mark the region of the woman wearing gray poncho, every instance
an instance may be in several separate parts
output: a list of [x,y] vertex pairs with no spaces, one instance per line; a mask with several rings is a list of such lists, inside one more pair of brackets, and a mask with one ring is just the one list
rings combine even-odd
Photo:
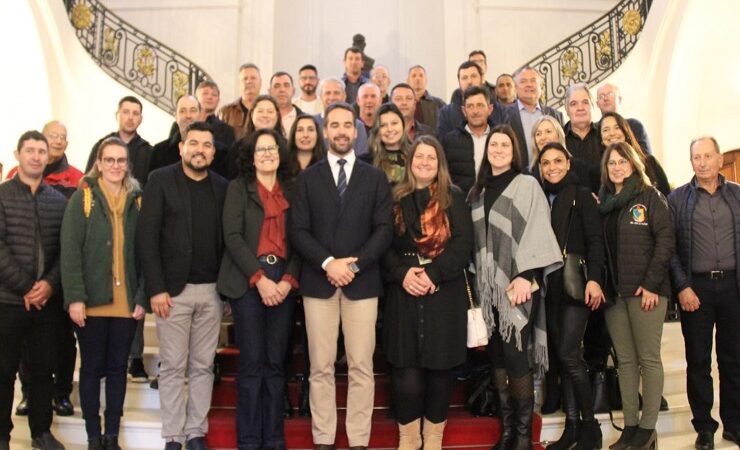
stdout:
[[550,224],[548,203],[538,183],[533,177],[521,174],[522,166],[518,140],[510,125],[500,125],[493,129],[485,144],[486,154],[481,163],[476,182],[469,194],[475,231],[477,288],[484,316],[491,338],[488,349],[492,361],[494,382],[498,392],[503,432],[501,439],[494,449],[532,449],[532,416],[534,407],[533,372],[530,361],[534,362],[534,370],[543,371],[547,368],[547,344],[545,322],[543,279],[550,273],[562,266],[562,257]]

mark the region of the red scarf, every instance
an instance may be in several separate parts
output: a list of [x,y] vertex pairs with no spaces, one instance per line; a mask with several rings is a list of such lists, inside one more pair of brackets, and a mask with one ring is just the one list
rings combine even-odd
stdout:
[[[430,199],[424,211],[420,216],[421,236],[414,238],[417,246],[417,250],[420,255],[431,259],[435,258],[444,251],[445,246],[451,235],[448,218],[445,212],[440,207],[437,195],[437,183],[434,183],[429,186],[430,194]],[[395,223],[401,235],[406,232],[406,226],[403,219],[400,205],[396,204],[394,208]]]
[[286,240],[285,225],[286,221],[284,212],[289,208],[289,204],[285,198],[279,183],[276,183],[271,192],[257,180],[258,193],[263,205],[264,217],[260,234],[260,243],[258,246],[258,256],[263,256],[262,249],[267,252],[263,254],[274,254],[284,259],[287,253],[285,244]]

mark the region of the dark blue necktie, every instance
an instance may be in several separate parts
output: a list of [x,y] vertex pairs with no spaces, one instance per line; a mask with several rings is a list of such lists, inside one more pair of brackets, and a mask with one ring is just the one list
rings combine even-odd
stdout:
[[344,193],[347,187],[347,181],[346,174],[344,169],[344,165],[348,162],[344,159],[340,159],[336,162],[339,164],[339,171],[337,181],[337,187],[340,198],[343,198]]

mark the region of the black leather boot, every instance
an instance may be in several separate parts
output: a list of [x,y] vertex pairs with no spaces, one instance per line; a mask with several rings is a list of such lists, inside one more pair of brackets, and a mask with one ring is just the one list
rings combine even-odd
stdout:
[[292,406],[290,402],[289,393],[288,387],[286,382],[284,391],[283,410],[283,416],[286,418],[290,418],[293,414],[293,410]]
[[492,368],[492,380],[497,392],[499,418],[500,416],[502,427],[502,432],[499,442],[494,446],[492,450],[508,450],[515,438],[515,430],[514,411],[508,387],[506,370],[502,368]]
[[510,450],[532,450],[532,421],[534,410],[534,399],[533,376],[531,372],[523,377],[509,379],[510,394],[512,398],[515,412],[514,414],[515,420],[516,438]]
[[311,415],[310,407],[309,392],[309,386],[308,377],[306,377],[302,380],[301,387],[299,405],[299,415],[303,417],[307,417]]
[[572,450],[594,450],[602,448],[602,434],[599,422],[595,420],[582,421],[580,432],[576,445]]
[[547,446],[546,450],[568,450],[577,442],[581,427],[580,414],[575,397],[572,384],[567,378],[563,377],[561,385],[562,391],[562,401],[566,414],[566,418],[565,427],[561,436],[557,441]]

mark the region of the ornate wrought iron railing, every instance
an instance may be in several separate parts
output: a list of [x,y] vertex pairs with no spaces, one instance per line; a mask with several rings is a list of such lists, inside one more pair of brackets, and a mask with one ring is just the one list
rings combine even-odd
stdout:
[[83,47],[103,70],[120,83],[170,113],[174,113],[177,99],[182,95],[193,92],[200,81],[210,78],[205,71],[180,53],[147,35],[118,16],[107,8],[98,0],[64,0],[70,20]]
[[622,0],[610,11],[589,25],[525,64],[535,68],[542,76],[544,81],[543,96],[545,103],[549,106],[557,108],[563,105],[567,87],[574,83],[585,83],[592,86],[603,80],[617,69],[624,61],[637,42],[652,4],[652,0]]

